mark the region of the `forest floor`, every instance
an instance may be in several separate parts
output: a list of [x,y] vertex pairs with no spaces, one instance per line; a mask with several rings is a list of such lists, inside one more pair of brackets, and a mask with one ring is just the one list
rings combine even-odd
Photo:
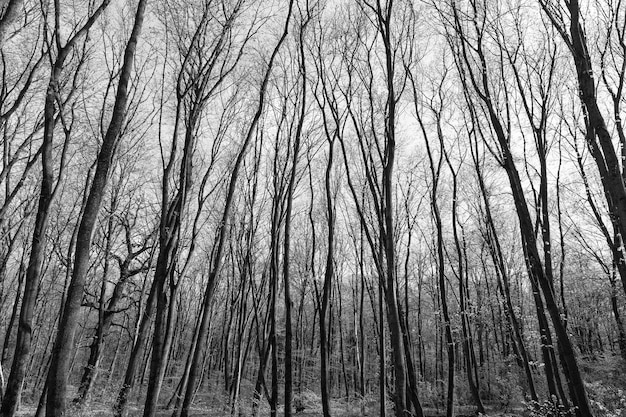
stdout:
[[[624,360],[617,356],[584,358],[581,362],[589,399],[595,417],[626,417],[626,377]],[[529,417],[530,413],[521,394],[522,390],[515,378],[508,379],[509,374],[499,379],[499,383],[491,386],[493,398],[485,399],[486,417]],[[218,375],[210,377],[216,384],[206,388],[205,395],[198,395],[191,415],[197,417],[227,417],[231,415],[226,398],[221,391],[220,379]],[[379,415],[379,404],[372,396],[364,402],[339,400],[331,401],[332,417],[356,417],[367,416],[374,417]],[[91,403],[84,410],[67,413],[67,417],[112,417],[111,405],[116,393],[104,391],[94,393]],[[294,413],[294,417],[322,417],[321,400],[316,393],[306,390],[294,402],[298,401],[305,409],[298,413]],[[456,393],[459,404],[455,409],[457,417],[476,416],[475,407],[467,405],[470,401],[467,393],[462,393],[464,385],[459,379],[457,386],[460,391]],[[423,403],[426,417],[436,417],[445,416],[445,406],[440,402],[438,408],[433,405],[428,396],[428,390],[423,390],[421,399]],[[138,399],[129,408],[129,417],[141,417],[143,413],[141,406],[142,392],[138,392]],[[18,413],[19,416],[34,416],[37,408],[26,402]],[[251,413],[249,401],[242,401],[239,417],[249,417]],[[242,383],[242,398],[251,398],[251,394],[247,383]],[[269,416],[269,409],[266,404],[261,404],[258,415],[262,417]],[[172,390],[165,384],[161,398],[166,399],[171,396]],[[162,410],[157,413],[158,417],[170,417],[173,410]],[[388,416],[392,416],[391,402],[389,403]],[[533,413],[535,417],[543,414]],[[278,414],[282,415],[282,407]]]
[[[377,406],[369,406],[362,412],[359,406],[350,407],[346,405],[339,406],[335,405],[330,412],[333,417],[345,417],[378,416],[379,410]],[[69,414],[70,417],[111,417],[112,413],[109,405],[100,403],[92,403],[88,408],[82,411],[74,411]],[[197,417],[226,417],[230,416],[230,412],[221,407],[207,408],[209,407],[197,407],[192,410],[190,416]],[[486,417],[520,417],[526,415],[523,408],[520,408],[507,412],[488,407]],[[475,407],[465,406],[459,406],[456,409],[456,417],[476,416]],[[445,416],[445,410],[430,408],[425,408],[425,417],[441,417]],[[320,410],[306,411],[294,413],[294,417],[321,417],[322,414]],[[23,406],[17,414],[19,417],[34,416],[36,411],[35,407]],[[137,407],[129,407],[128,417],[141,417],[143,414],[143,410]],[[156,413],[156,417],[170,417],[172,414],[172,410],[163,410]],[[269,415],[269,410],[262,407],[259,413],[259,417],[264,417]],[[394,411],[390,408],[387,413],[388,416],[392,416]],[[240,417],[247,417],[249,413],[241,413]],[[282,416],[282,408],[279,413]]]

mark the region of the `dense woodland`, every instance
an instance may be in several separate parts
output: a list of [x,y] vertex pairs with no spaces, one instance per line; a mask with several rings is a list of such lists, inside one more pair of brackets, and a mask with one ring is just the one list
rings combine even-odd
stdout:
[[626,2],[619,0],[0,0],[0,380],[1,416],[293,416],[431,416],[435,415],[626,416],[626,263],[623,237],[626,233]]

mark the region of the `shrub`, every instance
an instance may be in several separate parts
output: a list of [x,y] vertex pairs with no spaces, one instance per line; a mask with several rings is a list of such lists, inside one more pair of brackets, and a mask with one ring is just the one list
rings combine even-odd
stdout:
[[594,415],[600,415],[608,417],[617,417],[626,416],[626,393],[622,389],[607,385],[599,381],[596,381],[586,384],[590,405]]
[[529,417],[567,417],[575,415],[574,409],[567,409],[561,404],[557,402],[554,396],[550,399],[542,402],[531,401],[526,403],[528,412],[529,412]]

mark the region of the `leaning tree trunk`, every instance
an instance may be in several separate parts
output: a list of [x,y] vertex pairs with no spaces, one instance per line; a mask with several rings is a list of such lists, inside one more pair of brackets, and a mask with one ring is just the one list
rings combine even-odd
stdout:
[[[520,235],[525,254],[528,273],[531,280],[535,279],[541,292],[556,335],[562,365],[574,404],[578,408],[580,416],[585,417],[592,415],[584,384],[574,349],[558,306],[552,284],[547,276],[539,253],[535,231],[518,171],[515,165],[505,124],[501,121],[501,115],[492,96],[487,62],[481,36],[477,38],[476,45],[471,44],[467,37],[456,5],[452,3],[452,13],[455,25],[454,29],[458,38],[461,58],[457,63],[466,89],[472,88],[479,98],[501,154],[499,162],[506,172],[511,189],[520,228]],[[474,29],[480,31],[478,21],[479,11],[474,7]],[[470,52],[475,54],[476,67],[469,56]],[[479,74],[474,73],[477,65]],[[577,0],[570,3],[577,6]],[[626,208],[626,198],[623,202]]]
[[50,208],[54,197],[54,174],[52,149],[53,145],[53,133],[55,124],[56,98],[59,77],[62,69],[65,55],[59,54],[51,72],[49,83],[44,106],[44,130],[41,154],[42,166],[42,180],[29,260],[25,278],[24,289],[20,311],[17,337],[11,370],[9,376],[0,411],[3,416],[12,416],[16,414],[22,387],[26,373],[26,368],[31,352],[33,318],[37,295],[39,290],[39,282],[45,253],[46,233]]
[[[203,312],[200,323],[200,328],[197,343],[201,343],[205,340],[209,325],[209,311],[212,304],[214,291],[217,284],[227,232],[231,208],[240,168],[242,164],[262,113],[265,99],[266,89],[276,56],[287,35],[294,1],[290,0],[288,14],[282,35],[274,49],[267,66],[260,88],[257,108],[247,132],[244,142],[238,154],[233,168],[230,174],[227,193],[218,235],[216,241],[215,251],[209,275],[209,280],[204,295],[202,303]],[[200,364],[204,357],[204,347],[198,344],[193,353],[193,359],[181,412],[181,417],[188,417],[200,371]]]
[[512,302],[508,272],[504,260],[499,238],[496,230],[491,211],[491,206],[478,157],[478,142],[476,141],[470,145],[472,157],[485,212],[485,221],[487,230],[485,233],[487,243],[492,260],[495,266],[498,290],[505,301],[506,316],[509,321],[513,336],[513,344],[519,354],[529,387],[530,394],[533,401],[539,401],[530,365],[530,359],[526,349],[523,336],[521,332],[519,322]]
[[[90,391],[96,376],[100,358],[100,354],[104,345],[104,335],[108,332],[112,318],[112,314],[106,314],[105,298],[107,282],[110,266],[110,260],[109,256],[113,240],[113,216],[109,216],[107,223],[107,236],[104,251],[105,257],[102,275],[102,281],[98,309],[98,319],[94,336],[89,349],[90,353],[87,363],[84,367],[77,395],[73,402],[77,406],[82,407],[87,402]],[[111,209],[115,204],[115,198],[112,198]]]
[[122,417],[125,415],[127,402],[134,386],[138,369],[149,339],[149,333],[152,323],[152,318],[155,308],[156,288],[152,285],[151,287],[143,314],[141,314],[139,326],[129,358],[124,377],[123,383],[118,393],[113,409],[114,417]]
[[115,312],[123,296],[123,291],[127,281],[131,277],[141,272],[143,268],[130,270],[128,266],[130,261],[135,255],[130,253],[130,257],[120,265],[121,270],[120,277],[114,288],[113,293],[109,301],[105,304],[104,296],[100,301],[100,309],[101,311],[96,330],[96,333],[89,348],[89,355],[87,363],[84,368],[77,396],[73,402],[82,405],[86,403],[89,397],[90,392],[93,387],[97,374],[101,356],[104,349],[105,343],[104,339],[108,334],[113,323]]
[[[620,161],[614,146],[612,138],[601,110],[598,101],[591,57],[588,50],[587,41],[580,15],[580,6],[578,0],[566,1],[565,7],[569,10],[570,20],[568,29],[562,18],[560,0],[555,4],[550,0],[539,0],[540,5],[567,45],[572,55],[576,71],[580,98],[585,118],[587,145],[599,171],[602,185],[611,217],[619,232],[620,237],[615,243],[623,247],[623,240],[626,235],[626,189],[620,166]],[[624,141],[621,123],[618,113],[616,119],[620,141]],[[623,286],[626,291],[626,274],[620,274]],[[614,96],[614,110],[619,107],[619,102],[615,102]]]
[[48,378],[48,390],[46,412],[47,417],[62,416],[65,412],[66,405],[67,385],[75,333],[78,322],[89,263],[92,234],[96,224],[109,173],[125,118],[128,98],[128,90],[137,42],[141,31],[147,0],[139,0],[132,31],[124,53],[124,58],[110,124],[106,132],[98,157],[96,169],[80,223],[78,232],[73,272],[52,355],[52,360]]
[[[60,88],[60,80],[65,61],[80,38],[85,35],[98,17],[107,6],[110,0],[104,0],[80,29],[76,31],[62,48],[58,42],[59,49],[52,66],[44,103],[44,123],[43,141],[41,146],[42,176],[39,199],[32,238],[31,250],[25,280],[15,352],[6,390],[0,409],[1,414],[7,416],[13,416],[16,412],[31,350],[33,317],[39,286],[40,276],[45,253],[46,235],[49,213],[61,180],[65,162],[68,137],[63,147],[56,186],[54,182],[53,150],[54,129],[57,121],[57,98]],[[15,11],[10,11],[21,2],[12,0],[5,11],[4,19],[12,19]],[[55,9],[56,16],[61,12]]]

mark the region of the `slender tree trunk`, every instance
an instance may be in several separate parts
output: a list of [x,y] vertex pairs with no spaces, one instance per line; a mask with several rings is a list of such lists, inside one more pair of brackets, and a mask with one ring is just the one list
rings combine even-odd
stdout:
[[[472,48],[479,62],[479,74],[478,79],[471,69],[464,73],[466,86],[470,79],[473,87],[485,108],[486,112],[493,134],[497,141],[501,155],[500,163],[507,175],[511,189],[520,227],[520,234],[526,257],[526,265],[531,281],[536,280],[545,300],[545,304],[553,325],[559,346],[562,365],[571,388],[572,399],[581,417],[586,417],[592,415],[584,384],[577,361],[575,352],[556,301],[554,290],[544,270],[539,253],[532,219],[527,205],[523,187],[510,147],[509,137],[501,120],[501,113],[495,108],[490,89],[488,67],[480,36],[478,45],[468,45],[456,5],[452,5],[456,32],[460,39],[461,55],[465,63],[464,69],[471,68],[468,56],[468,47]],[[589,93],[589,89],[593,92],[594,86],[592,81],[590,86],[581,86],[584,95]],[[474,28],[479,27],[478,18],[478,10],[474,7]],[[578,1],[572,1],[570,7],[574,6],[578,13]],[[571,18],[578,26],[577,15]],[[626,208],[626,198],[621,201]]]
[[504,263],[504,258],[497,232],[492,218],[491,207],[487,190],[484,181],[478,157],[478,142],[475,142],[471,147],[474,164],[483,201],[487,231],[486,232],[486,239],[492,260],[496,266],[495,270],[498,288],[505,301],[507,316],[512,330],[514,341],[514,345],[519,353],[520,357],[525,373],[531,397],[535,401],[539,401],[530,365],[530,359],[525,344],[515,309],[512,302],[508,271]]
[[[403,338],[406,360],[408,382],[408,388],[409,390],[407,398],[413,406],[417,417],[423,417],[424,415],[423,409],[419,400],[418,393],[418,387],[413,358],[413,354],[411,351],[411,344],[409,336],[408,319],[407,318],[400,321]],[[404,316],[400,305],[398,309],[400,315]]]
[[[455,344],[452,336],[451,323],[447,302],[447,292],[445,270],[445,252],[443,234],[443,227],[438,202],[438,185],[445,151],[444,146],[440,114],[435,109],[435,115],[437,123],[437,134],[440,146],[440,153],[438,162],[435,162],[433,155],[421,117],[418,112],[418,121],[421,127],[425,142],[431,170],[431,174],[433,182],[431,193],[431,205],[436,231],[437,277],[437,282],[439,294],[439,299],[442,315],[447,356],[447,388],[446,413],[447,417],[453,417],[454,413],[455,358]],[[415,86],[413,83],[414,94],[414,99],[417,100]]]
[[131,393],[134,386],[138,369],[146,347],[148,345],[149,333],[152,323],[152,317],[155,309],[156,287],[152,284],[146,303],[145,309],[140,318],[140,322],[125,372],[124,381],[120,389],[114,407],[113,405],[114,417],[123,417],[126,413],[126,407]]
[[623,322],[620,311],[617,293],[618,293],[617,288],[615,276],[615,263],[613,270],[609,277],[611,286],[611,306],[615,320],[618,334],[618,344],[622,358],[626,359],[626,332],[624,328]]
[[0,414],[4,417],[11,417],[15,415],[18,406],[27,364],[31,351],[33,318],[37,294],[39,287],[46,242],[45,236],[47,228],[50,207],[54,199],[53,139],[55,122],[56,100],[58,81],[63,65],[65,55],[60,54],[51,71],[44,107],[44,131],[41,155],[42,167],[42,179],[39,199],[28,266],[26,272],[23,297],[20,310],[19,323],[15,351],[6,389],[0,409]]
[[[111,363],[108,370],[107,382],[106,382],[105,386],[108,390],[111,384],[111,380],[115,372],[116,367],[120,349],[122,338],[121,332],[116,342],[116,345]],[[127,320],[125,316],[122,325],[125,326]]]
[[385,292],[388,322],[393,359],[395,382],[395,391],[394,395],[395,413],[397,417],[405,417],[406,409],[406,365],[398,305],[396,285],[397,281],[396,254],[394,232],[395,227],[394,216],[393,175],[394,169],[396,145],[395,132],[397,99],[395,89],[395,53],[392,44],[391,26],[392,10],[392,4],[388,3],[384,15],[379,7],[380,31],[385,49],[385,64],[387,91],[387,111],[385,123],[385,150],[382,180],[384,228],[382,239],[386,264],[385,276],[386,280]]
[[383,287],[379,282],[378,289],[378,305],[379,327],[378,331],[379,335],[378,346],[379,344],[379,413],[380,417],[386,417],[386,399],[387,397],[386,392],[387,388],[386,383],[386,348],[385,335],[384,316]]
[[[572,396],[583,417],[592,416],[584,385],[573,347],[555,299],[553,288],[544,274],[537,248],[530,216],[525,201],[518,173],[512,163],[512,156],[507,148],[505,152],[505,166],[511,185],[520,223],[520,228],[528,259],[528,268],[531,279],[536,279],[545,299],[546,307],[551,318],[560,348],[561,358],[568,380],[568,385],[573,388]],[[504,135],[498,134],[504,141]],[[497,132],[502,130],[496,128]]]
[[[600,172],[603,187],[609,209],[616,224],[621,237],[626,236],[626,190],[620,169],[619,159],[615,150],[612,139],[597,101],[596,84],[590,56],[587,45],[587,41],[580,15],[579,0],[574,0],[566,4],[570,17],[569,35],[566,33],[567,28],[556,20],[546,1],[542,0],[540,3],[570,47],[577,73],[581,102],[585,115],[587,143]],[[588,406],[583,405],[581,412],[585,413]],[[578,395],[582,395],[584,390],[578,390]],[[587,402],[586,396],[580,400]]]
[[306,86],[308,81],[306,71],[304,45],[304,34],[305,28],[309,20],[307,20],[301,24],[299,32],[299,71],[302,78],[301,103],[300,113],[298,118],[294,141],[293,154],[293,158],[286,199],[287,206],[285,213],[283,258],[283,272],[285,315],[285,353],[284,364],[285,368],[284,393],[284,413],[285,417],[290,417],[292,414],[293,376],[292,341],[293,336],[292,321],[292,309],[289,262],[290,258],[291,232],[291,222],[293,203],[293,197],[295,186],[301,138],[306,108],[306,99],[307,91]]
[[278,412],[278,359],[276,333],[276,308],[277,279],[276,274],[277,276],[276,254],[272,254],[272,260],[274,271],[270,273],[270,321],[269,344],[269,349],[271,349],[271,383],[270,410],[270,417],[276,417]]
[[[143,413],[143,417],[154,417],[157,409],[159,396],[162,386],[169,355],[173,320],[172,313],[176,303],[175,297],[177,288],[172,288],[173,281],[170,279],[169,287],[166,282],[174,272],[170,261],[176,245],[171,242],[163,242],[168,239],[161,239],[165,247],[159,251],[159,257],[157,261],[154,281],[155,285],[156,308],[155,327],[152,344],[152,353],[150,359],[150,369],[145,403]],[[176,222],[180,228],[180,218]]]
[[[92,385],[95,380],[100,360],[100,355],[104,345],[104,336],[108,333],[112,320],[112,314],[106,314],[105,296],[110,266],[109,256],[111,249],[113,238],[113,216],[109,216],[107,223],[107,234],[105,246],[105,257],[102,276],[102,281],[98,309],[98,319],[94,336],[90,346],[90,352],[88,360],[83,370],[83,373],[76,398],[72,402],[80,407],[87,402]],[[112,198],[111,209],[111,213],[113,213],[116,198]],[[116,307],[114,305],[108,307],[109,311]]]
[[189,375],[191,371],[193,355],[198,343],[199,330],[199,326],[203,312],[201,309],[195,326],[190,346],[182,376],[179,382],[179,384],[168,404],[174,403],[174,411],[172,415],[174,417],[180,417],[180,410],[188,382]]
[[252,416],[255,417],[258,415],[258,410],[262,395],[265,394],[265,397],[269,400],[269,395],[264,377],[265,371],[270,354],[271,345],[269,342],[269,334],[266,334],[267,337],[262,341],[264,347],[259,352],[259,363],[254,391],[253,395]]
[[459,284],[459,298],[461,322],[462,334],[462,348],[465,361],[468,384],[473,399],[477,408],[477,412],[481,414],[485,414],[485,409],[480,397],[479,388],[479,379],[475,362],[475,355],[472,346],[470,322],[468,316],[467,306],[469,295],[466,284],[466,275],[468,271],[466,267],[466,251],[462,248],[458,230],[458,219],[457,215],[458,209],[458,185],[457,176],[458,172],[453,167],[442,140],[440,140],[441,151],[443,154],[452,176],[453,195],[452,196],[452,226],[454,242],[458,260],[458,264],[456,273]]
[[[208,311],[212,303],[213,294],[216,286],[221,266],[223,248],[225,244],[228,222],[230,215],[230,210],[236,186],[240,168],[242,164],[262,113],[264,104],[267,85],[273,66],[274,61],[282,44],[287,36],[293,4],[293,0],[290,0],[288,14],[282,35],[275,47],[266,68],[259,92],[259,99],[256,112],[248,129],[242,146],[238,154],[233,168],[230,174],[225,204],[222,214],[222,220],[215,246],[215,252],[209,275],[209,281],[203,297],[203,305],[204,313],[201,319],[198,341],[205,340],[208,329]],[[189,375],[189,379],[181,412],[181,417],[188,417],[199,371],[199,365],[204,355],[204,349],[195,348],[192,369]],[[276,355],[273,349],[272,356]]]
[[365,276],[363,268],[364,260],[364,246],[362,225],[360,225],[360,247],[359,254],[360,252],[359,267],[360,285],[359,294],[360,292],[359,301],[359,324],[360,346],[358,354],[360,358],[360,364],[361,364],[359,372],[360,390],[362,408],[361,410],[364,414],[364,405],[366,389],[365,386],[365,367],[366,361],[365,354],[366,350],[365,346],[364,319],[365,282]]

